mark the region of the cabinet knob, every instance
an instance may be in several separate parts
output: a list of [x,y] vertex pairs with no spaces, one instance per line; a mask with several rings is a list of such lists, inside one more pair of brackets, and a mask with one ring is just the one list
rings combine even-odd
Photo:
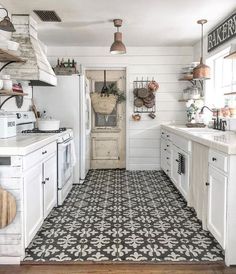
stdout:
[[168,168],[166,171],[169,172]]
[[48,177],[44,179],[46,180],[44,181],[49,181],[49,177]]
[[165,152],[167,149],[164,149]]
[[206,182],[205,185],[208,186],[210,185],[209,182]]
[[167,137],[170,137],[168,134]]
[[169,147],[169,145],[166,146]]
[[179,162],[179,160],[177,159],[174,161]]
[[166,157],[167,161],[169,158],[170,157]]
[[42,152],[43,155],[47,153],[46,149],[45,151]]
[[45,184],[47,182],[43,181],[42,180],[42,184]]
[[213,161],[217,161],[217,158],[213,157],[212,160]]

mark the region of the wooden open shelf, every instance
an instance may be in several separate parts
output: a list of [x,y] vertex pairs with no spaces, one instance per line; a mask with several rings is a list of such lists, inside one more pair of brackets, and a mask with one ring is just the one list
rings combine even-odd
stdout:
[[10,61],[17,62],[25,62],[25,60],[15,54],[15,52],[5,50],[1,49],[0,50],[0,62],[12,62]]
[[13,96],[11,95],[18,96],[25,96],[29,94],[26,93],[16,92],[4,90],[0,90],[0,96]]
[[223,94],[227,96],[228,95],[236,95],[236,92],[232,92],[228,93],[225,93]]

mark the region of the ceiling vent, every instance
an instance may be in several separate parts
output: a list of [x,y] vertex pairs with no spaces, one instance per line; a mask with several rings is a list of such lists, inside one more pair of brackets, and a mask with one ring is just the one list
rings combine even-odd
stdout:
[[49,10],[34,10],[34,13],[37,14],[38,17],[44,22],[61,22],[61,18],[59,17],[55,11]]

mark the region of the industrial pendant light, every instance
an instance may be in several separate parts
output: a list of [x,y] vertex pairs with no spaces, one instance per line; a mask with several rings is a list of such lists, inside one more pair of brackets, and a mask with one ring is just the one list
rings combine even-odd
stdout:
[[114,26],[117,28],[117,32],[114,33],[114,41],[112,45],[111,44],[110,53],[113,54],[125,54],[126,52],[126,48],[122,41],[122,34],[123,33],[119,32],[119,27],[123,26],[122,25],[122,20],[120,19],[114,19],[113,22],[114,22]]
[[194,68],[193,73],[193,79],[197,80],[203,80],[210,79],[210,67],[204,64],[203,63],[203,25],[208,22],[207,21],[206,19],[202,19],[197,21],[197,23],[201,25],[201,51],[200,64],[196,67]]
[[16,31],[14,27],[14,26],[10,20],[9,16],[8,15],[8,11],[4,8],[0,8],[0,10],[5,10],[7,15],[3,18],[4,19],[0,21],[0,30],[6,31],[9,32],[14,32]]

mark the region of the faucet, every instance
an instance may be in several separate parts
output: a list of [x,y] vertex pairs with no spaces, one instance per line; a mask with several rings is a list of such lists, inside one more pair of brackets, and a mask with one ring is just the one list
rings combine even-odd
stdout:
[[[216,112],[216,118],[217,119],[213,118],[214,123],[213,128],[219,130],[225,131],[226,129],[227,122],[225,120],[221,119],[219,119],[219,109],[217,109]],[[203,114],[203,110],[206,108],[213,113],[214,111],[208,107],[207,106],[203,106],[200,112],[200,114]]]

